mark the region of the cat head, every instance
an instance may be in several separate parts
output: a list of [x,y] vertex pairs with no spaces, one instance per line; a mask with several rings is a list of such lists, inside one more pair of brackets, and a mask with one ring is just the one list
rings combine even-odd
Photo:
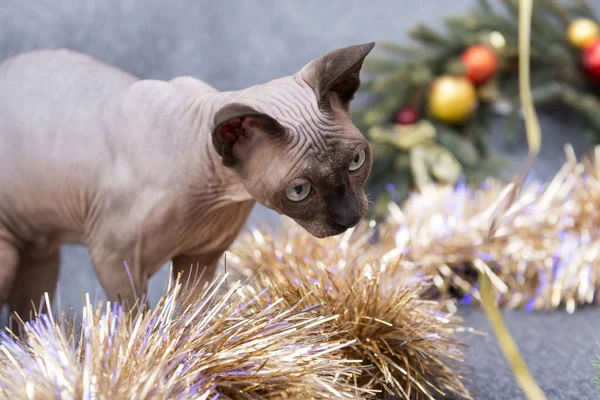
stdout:
[[339,49],[316,58],[295,74],[254,87],[234,102],[223,105],[215,114],[212,133],[213,143],[224,164],[235,171],[247,191],[261,204],[293,219],[316,237],[337,235],[358,224],[367,211],[368,203],[364,188],[371,169],[371,149],[363,134],[354,126],[350,114],[350,104],[360,86],[359,74],[364,60],[375,44],[369,43]]

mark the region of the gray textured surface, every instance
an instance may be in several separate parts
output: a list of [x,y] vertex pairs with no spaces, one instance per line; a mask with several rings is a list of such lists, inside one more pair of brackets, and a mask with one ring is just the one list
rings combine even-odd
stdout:
[[[183,0],[175,2],[163,0],[61,0],[54,1],[28,0],[0,0],[0,59],[28,50],[47,47],[67,47],[93,55],[142,77],[166,79],[179,75],[194,75],[222,90],[238,89],[295,72],[316,55],[347,45],[381,39],[405,41],[407,30],[419,22],[434,23],[449,14],[463,13],[474,0],[380,1],[365,2],[343,0],[327,1],[276,1],[272,0],[234,1]],[[508,313],[507,320],[534,373],[551,399],[587,399],[596,397],[591,381],[594,371],[591,364],[596,352],[595,341],[600,339],[600,313],[596,310],[586,310],[571,316],[561,313],[542,314]],[[477,399],[523,399],[492,337],[465,336],[465,341],[471,346],[468,351],[468,377]],[[63,248],[59,298],[61,307],[80,307],[81,290],[104,298],[91,267],[86,249],[75,245]],[[583,149],[576,120],[555,114],[552,119],[543,116],[544,139],[542,156],[535,167],[538,178],[550,178],[563,161],[563,142],[573,142],[580,153]],[[503,148],[498,139],[502,131],[500,122],[492,131],[497,151],[514,153],[513,172],[521,164],[526,149],[521,145],[513,149]],[[491,332],[484,317],[479,311],[464,309],[466,323],[486,332]],[[164,267],[151,282],[150,296],[152,304],[164,287],[168,270]],[[275,219],[274,213],[257,206],[249,222]],[[600,1],[593,0],[593,6],[600,11]]]
[[[592,381],[595,371],[592,363],[599,351],[596,343],[600,338],[600,314],[597,309],[584,309],[570,315],[563,311],[529,313],[517,311],[504,312],[506,323],[521,351],[523,357],[535,379],[545,393],[548,400],[559,400],[599,399],[598,390]],[[460,314],[464,319],[465,324],[487,333],[486,337],[464,333],[461,337],[469,347],[465,350],[467,362],[465,369],[466,382],[475,399],[498,400],[526,399],[513,377],[494,336],[484,313],[470,308],[461,308]]]

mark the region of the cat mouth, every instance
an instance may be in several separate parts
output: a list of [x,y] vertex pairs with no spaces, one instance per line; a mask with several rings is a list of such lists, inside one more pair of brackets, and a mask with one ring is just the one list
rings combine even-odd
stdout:
[[327,228],[315,233],[313,233],[313,235],[319,238],[325,238],[339,235],[347,231],[347,230],[352,228],[353,227],[349,227],[338,224],[334,222],[332,222],[328,224]]
[[313,236],[319,239],[322,239],[333,236],[336,236],[344,232],[349,228],[342,227],[340,224],[336,227],[328,224],[328,225],[319,228],[313,227],[304,226],[304,229]]
[[311,224],[306,221],[302,221],[296,220],[305,230],[313,236],[320,239],[339,235],[343,233],[352,228],[352,226],[345,226],[337,223],[333,221],[322,222],[317,224]]
[[353,228],[352,227],[348,227],[338,224],[334,222],[334,223],[330,225],[333,233],[330,235],[328,236],[334,236],[343,233],[349,229]]

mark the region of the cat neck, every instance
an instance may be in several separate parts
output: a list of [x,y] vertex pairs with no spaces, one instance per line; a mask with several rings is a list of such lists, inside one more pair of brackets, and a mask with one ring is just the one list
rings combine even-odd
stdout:
[[[176,178],[186,188],[182,188],[188,195],[196,199],[197,203],[209,203],[211,208],[218,205],[219,208],[230,204],[254,202],[254,198],[250,195],[240,180],[238,175],[234,169],[224,165],[213,144],[212,135],[214,116],[219,109],[228,103],[239,100],[246,95],[245,91],[219,92],[213,89],[202,92],[193,92],[188,86],[180,91],[183,96],[174,96],[175,104],[172,109],[183,110],[177,117],[176,128],[172,129],[178,137],[170,139],[176,141],[175,147],[181,156],[174,160]],[[165,113],[171,112],[166,109]]]
[[[188,96],[183,108],[188,110],[189,117],[183,119],[185,128],[177,131],[182,136],[180,150],[184,155],[188,162],[179,164],[178,170],[187,177],[181,181],[182,202],[182,226],[185,232],[195,232],[190,246],[197,242],[210,248],[195,249],[189,250],[193,252],[221,251],[230,245],[244,225],[256,202],[243,185],[234,169],[224,165],[213,144],[212,137],[213,122],[215,113],[226,104],[240,99],[245,94],[242,92],[220,92],[214,91],[201,95]],[[212,232],[214,237],[204,237],[208,232]]]
[[212,135],[214,116],[217,111],[227,104],[242,99],[246,91],[233,91],[229,92],[215,92],[190,99],[192,103],[191,109],[195,109],[197,126],[192,125],[186,132],[198,135],[200,139],[199,143],[200,147],[196,152],[202,157],[197,160],[200,166],[198,170],[201,174],[207,190],[219,193],[220,200],[232,203],[254,201],[242,183],[235,169],[224,165],[213,144]]

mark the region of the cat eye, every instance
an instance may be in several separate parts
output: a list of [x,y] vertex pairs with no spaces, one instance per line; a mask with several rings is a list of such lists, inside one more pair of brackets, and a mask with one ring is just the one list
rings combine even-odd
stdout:
[[357,154],[351,163],[349,167],[350,172],[351,171],[355,171],[357,170],[363,165],[366,158],[366,151],[363,149]]
[[295,186],[290,188],[286,190],[286,196],[290,201],[298,202],[303,200],[310,194],[311,188],[310,184],[306,183],[304,184]]

